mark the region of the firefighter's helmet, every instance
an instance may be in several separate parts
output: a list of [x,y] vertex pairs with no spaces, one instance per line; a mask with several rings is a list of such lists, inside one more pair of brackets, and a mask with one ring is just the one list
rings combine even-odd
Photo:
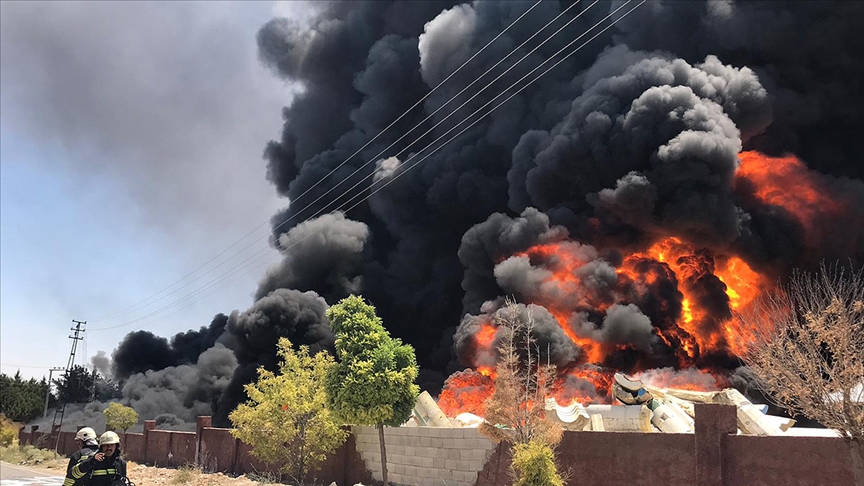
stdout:
[[101,435],[99,439],[99,445],[118,444],[120,443],[120,438],[115,432],[111,431],[107,431]]

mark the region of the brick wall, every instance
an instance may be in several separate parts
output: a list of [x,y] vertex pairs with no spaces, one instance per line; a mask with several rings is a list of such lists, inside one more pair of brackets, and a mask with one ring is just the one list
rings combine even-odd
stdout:
[[[391,483],[424,486],[474,486],[479,474],[495,448],[494,444],[475,429],[459,429],[424,427],[409,427],[395,428],[385,427],[385,440],[388,470],[388,479]],[[352,427],[357,443],[357,449],[376,480],[382,480],[380,447],[378,430],[374,427]]]
[[[570,485],[631,486],[645,484],[673,486],[850,486],[853,482],[850,450],[841,438],[801,437],[759,437],[735,435],[735,408],[727,405],[700,405],[696,406],[696,429],[694,434],[662,434],[615,432],[566,432],[557,450],[559,466],[570,473]],[[447,429],[424,427],[385,428],[389,477],[394,484],[425,486],[509,486],[510,449],[505,445],[495,446],[474,429]],[[145,424],[144,434],[127,434],[122,439],[124,454],[132,461],[145,463],[147,458],[160,464],[178,465],[195,460],[195,450],[201,451],[198,461],[208,460],[207,469],[238,473],[273,469],[255,461],[246,445],[234,438],[229,430],[210,427],[209,417],[201,417],[197,433],[152,430],[154,424]],[[335,481],[340,485],[372,484],[381,479],[378,431],[372,427],[353,427],[353,434],[341,448],[331,455],[320,469],[309,475],[324,484]],[[58,435],[20,429],[20,444],[37,444],[51,449]],[[61,453],[73,453],[72,432],[63,432],[60,437]]]

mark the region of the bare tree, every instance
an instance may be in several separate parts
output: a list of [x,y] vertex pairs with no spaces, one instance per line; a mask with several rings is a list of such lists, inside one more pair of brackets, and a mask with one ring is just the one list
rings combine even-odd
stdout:
[[495,390],[486,403],[486,421],[479,430],[496,442],[504,441],[516,444],[526,444],[533,439],[553,447],[560,441],[563,430],[545,418],[545,399],[551,396],[556,370],[554,365],[542,363],[540,350],[533,336],[535,324],[530,308],[526,308],[524,314],[516,302],[508,298],[503,312],[496,315],[496,323],[499,328],[499,357],[496,369]]
[[822,266],[818,273],[795,272],[788,283],[772,293],[765,295],[751,311],[739,317],[741,336],[746,343],[746,351],[742,357],[760,379],[759,385],[770,399],[792,412],[806,416],[840,432],[849,444],[856,486],[864,486],[864,271],[838,266]]

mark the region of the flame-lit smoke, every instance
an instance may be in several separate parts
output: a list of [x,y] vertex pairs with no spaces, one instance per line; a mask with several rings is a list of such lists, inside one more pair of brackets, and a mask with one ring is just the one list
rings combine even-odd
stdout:
[[[696,247],[675,236],[667,236],[640,250],[627,253],[619,264],[614,267],[589,247],[570,241],[539,244],[503,260],[498,268],[518,267],[526,282],[504,282],[519,297],[547,309],[569,340],[582,351],[575,360],[561,364],[556,393],[560,401],[610,402],[611,375],[618,370],[635,373],[659,367],[700,370],[694,374],[710,379],[690,380],[687,376],[659,379],[657,372],[646,372],[649,377],[684,388],[711,388],[725,381],[721,376],[722,361],[741,352],[732,312],[746,310],[763,289],[769,288],[771,280],[755,271],[742,259],[734,255],[713,254],[709,249]],[[493,319],[484,318],[473,334],[474,359],[471,364],[476,371],[469,370],[450,376],[438,403],[449,416],[465,411],[481,412],[483,400],[493,391],[494,367],[490,367],[490,357],[494,357],[496,329]],[[610,277],[599,270],[612,267],[614,272]]]
[[[575,359],[560,364],[556,390],[558,401],[611,402],[611,375],[618,370],[637,375],[654,384],[689,389],[711,389],[729,384],[727,378],[745,345],[733,314],[750,310],[760,293],[773,288],[775,276],[759,272],[731,249],[699,247],[676,235],[663,235],[637,248],[600,249],[562,237],[532,245],[499,260],[493,272],[501,289],[548,311],[567,338],[580,350]],[[805,166],[794,157],[772,158],[753,152],[743,152],[735,180],[763,205],[779,206],[807,230],[818,226],[819,217],[844,211],[843,206]],[[487,302],[477,322],[470,330],[470,369],[450,376],[439,403],[450,416],[464,411],[483,412],[483,402],[494,390],[495,368],[489,365],[496,355],[494,310],[500,303]],[[618,259],[603,257],[618,254]]]

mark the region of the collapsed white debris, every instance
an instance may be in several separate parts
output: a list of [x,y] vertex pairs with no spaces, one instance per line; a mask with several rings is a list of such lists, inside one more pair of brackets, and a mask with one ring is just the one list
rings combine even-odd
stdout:
[[[547,399],[545,405],[547,418],[559,424],[564,430],[581,431],[693,433],[695,429],[695,403],[729,404],[736,407],[738,433],[746,435],[839,437],[841,433],[832,429],[825,429],[794,427],[796,421],[791,418],[767,414],[769,406],[752,403],[738,391],[732,388],[716,391],[699,391],[654,387],[619,373],[615,373],[612,394],[622,405],[592,404],[585,406],[575,400],[566,405],[558,404],[554,398]],[[428,393],[423,391],[418,398],[410,421],[403,426],[418,426],[476,428],[485,422],[485,418],[469,413],[462,413],[449,420]]]

